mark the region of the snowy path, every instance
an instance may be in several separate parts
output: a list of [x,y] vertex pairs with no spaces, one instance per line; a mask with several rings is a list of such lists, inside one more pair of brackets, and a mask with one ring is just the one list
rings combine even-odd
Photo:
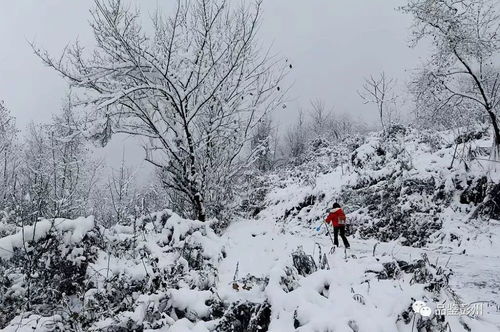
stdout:
[[[267,276],[277,267],[284,265],[284,261],[289,259],[290,255],[298,246],[302,246],[305,252],[317,258],[318,248],[317,243],[322,246],[323,252],[328,251],[331,246],[330,239],[324,234],[320,234],[310,229],[301,228],[297,226],[282,233],[282,225],[263,221],[242,221],[232,224],[223,236],[228,255],[221,263],[219,268],[220,276],[218,289],[227,297],[234,295],[231,286],[237,265],[239,279],[249,273],[256,276]],[[376,249],[378,255],[385,254],[399,259],[408,261],[419,257],[422,252],[426,252],[433,263],[437,260],[444,265],[449,260],[448,266],[452,268],[454,274],[451,278],[450,283],[466,303],[492,300],[500,304],[500,258],[496,256],[475,256],[437,253],[429,250],[402,246],[392,243],[380,243]],[[352,248],[350,252],[359,258],[371,256],[375,241],[354,239],[350,238]],[[494,317],[488,317],[488,321],[493,322],[500,328],[500,313]],[[334,253],[338,258],[343,257],[343,250]]]

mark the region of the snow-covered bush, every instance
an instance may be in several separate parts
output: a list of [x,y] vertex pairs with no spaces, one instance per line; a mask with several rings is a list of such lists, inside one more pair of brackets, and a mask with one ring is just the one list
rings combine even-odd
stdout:
[[45,315],[56,312],[66,312],[84,292],[87,286],[86,282],[87,266],[96,259],[98,238],[94,228],[93,218],[80,218],[75,220],[56,219],[52,220],[42,220],[32,226],[25,227],[18,232],[0,239],[0,290],[0,327],[4,326],[17,315],[23,316],[29,313]]
[[116,225],[109,229],[94,226],[93,218],[43,220],[32,226],[19,229],[17,233],[0,239],[0,270],[2,277],[0,281],[0,328],[14,322],[21,324],[47,324],[46,320],[37,318],[49,317],[57,313],[59,318],[55,319],[67,330],[94,329],[114,331],[118,329],[127,330],[159,327],[171,324],[176,320],[185,317],[195,320],[211,316],[211,309],[204,303],[212,299],[211,289],[215,284],[218,275],[215,265],[222,256],[222,249],[213,230],[205,223],[183,219],[169,211],[163,211],[136,220],[137,227]]
[[215,331],[222,332],[251,332],[268,331],[271,317],[271,306],[266,300],[262,303],[244,302],[239,302],[232,304],[230,308],[225,312],[223,317],[218,324]]
[[0,238],[15,233],[16,229],[16,224],[18,217],[17,219],[16,211],[9,208],[4,208],[6,209],[0,210]]
[[317,271],[317,267],[316,263],[311,255],[307,255],[302,248],[299,248],[292,253],[293,264],[299,274],[303,276],[306,276]]
[[240,205],[238,209],[243,216],[250,217],[254,217],[265,208],[265,199],[271,188],[272,183],[268,174],[264,174],[256,170],[244,172],[239,189]]
[[138,220],[140,232],[134,233],[133,227],[116,226],[110,229],[106,238],[108,244],[106,250],[101,251],[96,262],[90,266],[90,270],[101,272],[92,276],[93,287],[88,289],[84,299],[84,313],[92,313],[91,317],[86,317],[88,326],[120,326],[130,328],[156,328],[167,325],[178,319],[186,317],[199,319],[210,315],[210,309],[204,303],[212,298],[210,290],[215,284],[217,273],[215,265],[221,257],[222,251],[214,231],[205,223],[183,219],[169,211],[164,211]]

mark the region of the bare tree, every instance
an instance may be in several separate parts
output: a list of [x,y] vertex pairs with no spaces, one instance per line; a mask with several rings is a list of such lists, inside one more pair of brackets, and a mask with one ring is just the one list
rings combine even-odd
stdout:
[[287,131],[286,136],[286,146],[288,151],[288,155],[292,158],[295,159],[299,158],[305,153],[307,145],[309,139],[308,134],[307,125],[305,121],[304,115],[301,109],[295,124]]
[[88,201],[91,189],[96,182],[99,168],[89,153],[86,141],[79,129],[79,121],[75,116],[71,108],[71,99],[69,98],[62,111],[54,116],[51,123],[44,127],[45,132],[49,142],[47,152],[50,157],[51,170],[53,182],[52,193],[52,197],[54,208],[59,217],[74,217],[85,212],[85,207]]
[[261,117],[282,104],[285,89],[280,85],[285,74],[291,65],[260,50],[255,40],[261,12],[261,2],[257,1],[252,7],[243,6],[234,8],[225,0],[200,0],[190,1],[178,0],[177,8],[172,17],[165,19],[158,13],[153,19],[153,34],[149,35],[140,28],[139,12],[125,8],[120,0],[111,0],[106,4],[96,0],[96,8],[92,13],[91,25],[98,47],[88,55],[78,43],[66,49],[59,60],[35,48],[35,53],[69,80],[72,87],[86,92],[80,102],[88,110],[89,132],[105,145],[113,133],[127,133],[151,138],[152,143],[147,150],[146,160],[163,170],[165,184],[189,203],[191,214],[200,220],[205,220],[212,204],[225,195],[242,164],[241,155],[248,142],[251,131]]
[[0,101],[0,183],[1,201],[0,208],[4,208],[14,193],[15,189],[15,184],[18,155],[17,153],[18,149],[16,142],[18,132],[15,125],[15,119],[4,105],[2,101]]
[[135,192],[135,186],[133,181],[134,175],[132,171],[125,165],[125,153],[123,152],[120,168],[117,170],[113,170],[108,182],[109,195],[110,195],[112,211],[114,222],[121,224],[121,223],[125,222],[128,216],[132,214]]
[[271,170],[274,164],[275,151],[275,147],[273,144],[274,137],[273,136],[273,129],[271,117],[267,116],[262,118],[255,130],[252,136],[251,143],[251,150],[255,151],[254,156],[254,164],[259,171],[265,172]]
[[321,137],[330,140],[339,139],[340,136],[336,129],[335,123],[333,115],[333,109],[328,109],[323,101],[319,99],[317,99],[311,102],[311,114],[310,112],[311,121],[310,125],[313,135],[317,137]]
[[43,125],[31,124],[25,138],[16,176],[16,189],[13,194],[17,195],[15,205],[23,201],[21,213],[34,223],[40,217],[49,217],[54,218],[58,217],[71,218],[85,213],[92,188],[96,181],[99,168],[93,161],[88,152],[85,139],[77,128],[77,124],[69,107],[65,107],[62,112],[54,117],[51,123]]
[[340,140],[345,137],[359,131],[359,124],[354,121],[346,114],[335,114],[333,107],[328,108],[322,100],[317,99],[311,102],[311,108],[309,111],[310,118],[306,126],[307,126],[310,132],[308,139],[321,138],[331,142]]
[[360,121],[352,119],[350,115],[346,114],[337,114],[333,112],[333,108],[328,109],[323,101],[318,99],[311,102],[311,107],[307,110],[306,117],[303,110],[300,110],[297,118],[294,124],[289,128],[284,137],[283,155],[287,156],[297,163],[301,162],[304,155],[310,146],[316,149],[326,143],[334,143],[344,139],[349,136],[367,132],[365,124]]
[[386,126],[385,119],[389,115],[391,105],[394,105],[397,99],[394,91],[395,85],[395,79],[386,76],[384,72],[375,77],[372,75],[368,78],[366,78],[361,91],[357,92],[363,100],[365,104],[376,104],[380,122],[384,131]]
[[47,135],[41,126],[37,126],[32,123],[29,127],[29,130],[25,138],[22,161],[22,169],[19,175],[20,189],[21,194],[20,197],[24,204],[22,214],[27,218],[23,218],[32,223],[36,222],[40,217],[55,217],[55,213],[49,213],[49,211],[56,212],[52,209],[51,191],[50,189],[53,182],[50,159],[50,152]]
[[[415,84],[417,93],[420,97],[435,101],[434,108],[440,111],[446,111],[460,106],[464,101],[477,105],[489,118],[494,135],[492,151],[490,157],[494,160],[500,160],[500,129],[497,117],[500,100],[500,73],[494,59],[500,53],[500,26],[499,3],[495,0],[409,0],[408,5],[401,7],[402,11],[413,16],[414,20],[413,35],[415,45],[423,39],[429,39],[434,46],[434,52],[430,60],[417,78]],[[462,107],[462,111],[469,112],[470,107]]]

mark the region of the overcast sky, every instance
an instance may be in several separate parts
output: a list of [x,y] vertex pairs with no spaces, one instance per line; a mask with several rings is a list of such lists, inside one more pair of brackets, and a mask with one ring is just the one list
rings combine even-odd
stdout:
[[[348,113],[373,123],[376,111],[362,103],[357,93],[365,76],[382,71],[397,78],[402,89],[408,79],[408,72],[420,64],[425,53],[424,47],[413,49],[408,47],[410,19],[395,10],[405,0],[264,0],[264,13],[260,35],[265,44],[272,44],[275,52],[289,59],[295,66],[289,77],[293,83],[287,108],[279,110],[275,117],[283,128],[289,125],[300,107],[306,107],[312,99],[320,99],[340,113]],[[89,0],[15,0],[0,0],[0,97],[16,118],[20,129],[24,129],[30,121],[47,121],[52,113],[60,109],[68,86],[57,73],[46,67],[33,54],[28,42],[32,40],[56,56],[66,44],[77,39],[84,44],[91,44],[93,36],[88,25],[89,11],[94,2]],[[167,15],[174,0],[129,0],[144,11],[153,13],[158,4],[165,9]],[[119,159],[122,153],[119,142],[105,151],[111,160]],[[136,148],[127,147],[128,154],[138,155],[141,151]]]

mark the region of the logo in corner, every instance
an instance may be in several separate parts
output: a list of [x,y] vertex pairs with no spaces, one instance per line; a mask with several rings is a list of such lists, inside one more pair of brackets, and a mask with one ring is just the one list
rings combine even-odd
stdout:
[[412,306],[413,311],[420,314],[424,317],[428,317],[430,316],[432,312],[431,308],[427,306],[425,302],[421,301],[415,301]]

